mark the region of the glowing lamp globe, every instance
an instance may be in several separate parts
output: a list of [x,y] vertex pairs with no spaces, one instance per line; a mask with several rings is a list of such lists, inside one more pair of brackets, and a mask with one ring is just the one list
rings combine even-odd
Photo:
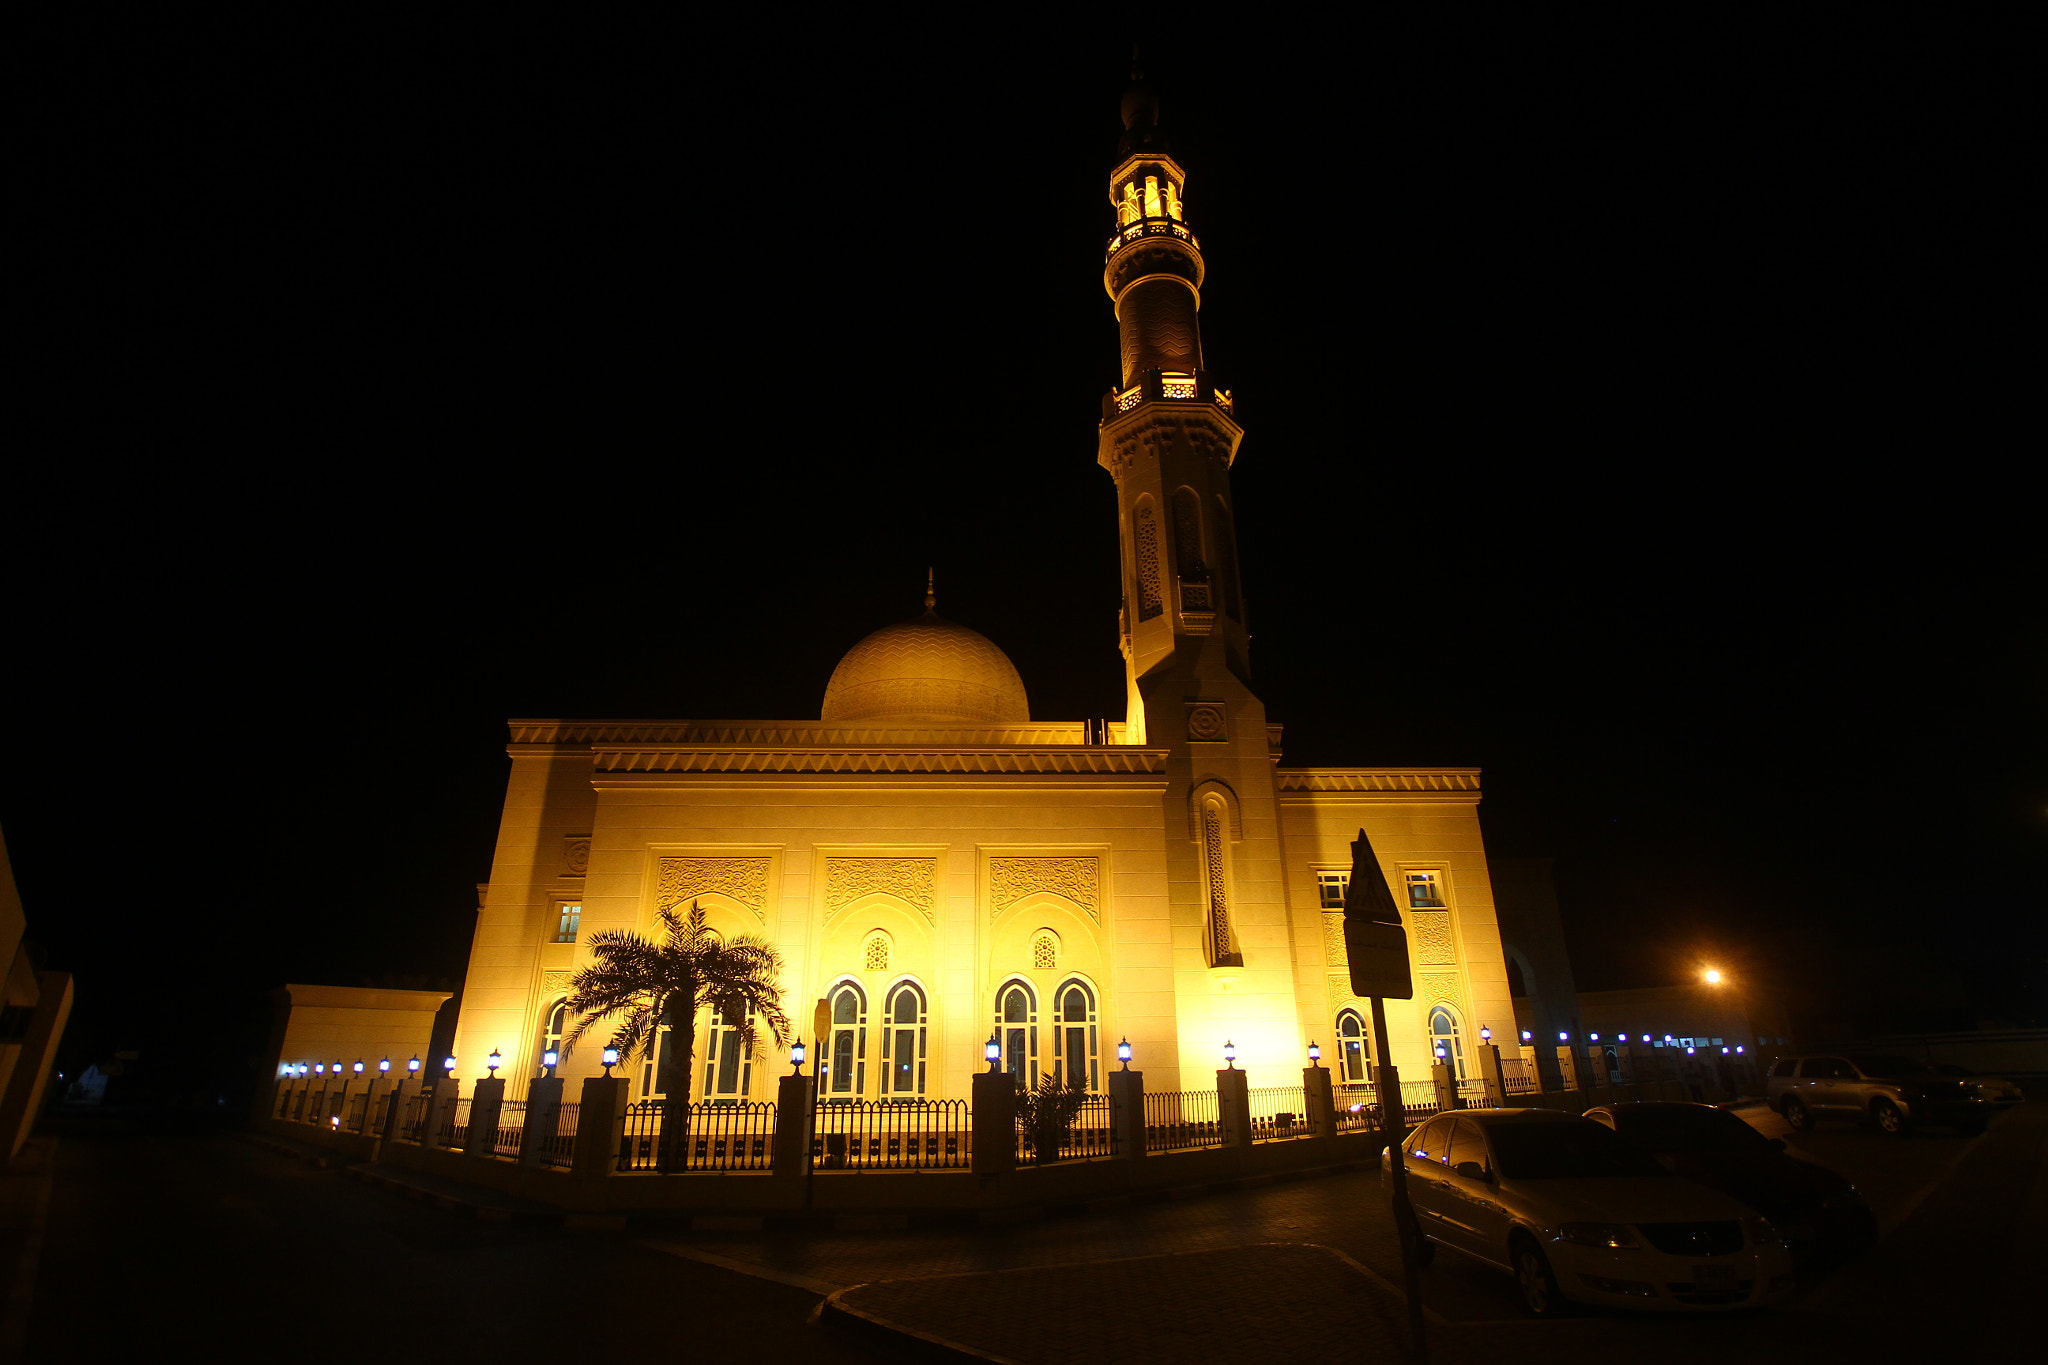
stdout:
[[604,1073],[607,1078],[610,1074],[610,1068],[618,1064],[620,1059],[620,1050],[615,1046],[606,1046],[602,1051],[601,1057],[602,1063],[605,1069]]
[[806,1058],[807,1050],[800,1036],[792,1046],[790,1052],[790,1058],[792,1066],[794,1072],[800,1072]]
[[997,1037],[993,1033],[990,1038],[985,1044],[984,1049],[985,1059],[988,1063],[990,1071],[995,1071],[1001,1056],[1001,1047]]
[[1482,1025],[1480,1035],[1483,1043],[1490,1043],[1492,1035],[1491,1026]]
[[451,1054],[445,1058],[444,1065],[444,1070],[452,1076],[457,1067],[457,1057]]
[[559,1063],[559,1052],[552,1047],[544,1051],[542,1055],[542,1064],[545,1071],[551,1074],[553,1069]]
[[1227,1039],[1223,1047],[1223,1051],[1228,1069],[1234,1069],[1234,1062],[1238,1052],[1233,1041]]
[[389,1058],[387,1057],[380,1060],[379,1065],[379,1070],[380,1076],[388,1076],[391,1065]]
[[1522,1030],[1520,1034],[1522,1042],[1528,1042],[1532,1040],[1532,1033],[1528,1030]]
[[1132,1047],[1127,1038],[1123,1037],[1117,1047],[1117,1055],[1124,1069],[1128,1070],[1128,1063],[1132,1056]]
[[421,1067],[421,1061],[415,1053],[408,1061],[408,1072],[412,1075],[417,1075]]
[[1319,1043],[1313,1041],[1309,1044],[1308,1051],[1308,1055],[1312,1064],[1319,1063],[1321,1052]]

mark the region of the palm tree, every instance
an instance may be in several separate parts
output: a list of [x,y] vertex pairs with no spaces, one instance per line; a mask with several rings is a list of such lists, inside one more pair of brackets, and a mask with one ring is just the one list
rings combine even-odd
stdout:
[[755,1052],[757,1020],[780,1046],[788,1040],[789,1026],[776,983],[784,967],[776,948],[751,934],[727,938],[706,926],[704,911],[694,901],[686,916],[665,908],[657,913],[665,938],[658,942],[624,930],[600,930],[589,939],[596,961],[573,976],[568,1006],[582,1016],[565,1039],[565,1053],[601,1021],[615,1020],[611,1042],[627,1060],[637,1055],[655,1059],[661,1026],[670,1029],[672,1070],[679,1067],[681,1078],[660,1078],[668,1095],[657,1166],[664,1172],[682,1169],[689,1119],[688,1091],[697,1012],[704,1005],[725,1019],[738,1021],[737,1044]]

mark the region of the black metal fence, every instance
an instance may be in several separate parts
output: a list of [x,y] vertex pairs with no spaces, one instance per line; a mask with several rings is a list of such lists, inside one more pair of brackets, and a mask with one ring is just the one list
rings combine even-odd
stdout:
[[1253,1141],[1273,1141],[1315,1136],[1317,1132],[1308,1112],[1304,1086],[1253,1087],[1247,1090]]
[[966,1167],[971,1158],[969,1107],[965,1100],[923,1100],[908,1102],[876,1101],[826,1102],[816,1105],[812,1160],[818,1169],[886,1169]]
[[[716,1102],[676,1105],[688,1126],[669,1169],[680,1171],[766,1170],[771,1164],[777,1106],[772,1102]],[[616,1167],[622,1171],[653,1171],[662,1169],[662,1140],[672,1101],[644,1100],[626,1107]]]
[[473,1100],[469,1097],[460,1097],[449,1107],[445,1120],[436,1139],[443,1146],[459,1147],[466,1143],[469,1123],[469,1111]]
[[1083,1103],[1074,1121],[1061,1136],[1056,1153],[1041,1153],[1035,1135],[1019,1123],[1016,1130],[1018,1159],[1022,1164],[1039,1164],[1043,1156],[1052,1159],[1089,1159],[1115,1156],[1117,1149],[1109,1095],[1089,1095]]
[[1223,1144],[1217,1092],[1212,1091],[1148,1092],[1144,1095],[1146,1152],[1160,1152],[1188,1148],[1217,1147]]

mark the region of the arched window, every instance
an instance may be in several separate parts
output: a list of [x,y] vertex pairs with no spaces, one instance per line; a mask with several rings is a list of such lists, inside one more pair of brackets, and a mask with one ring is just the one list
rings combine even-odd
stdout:
[[1002,1048],[1003,1068],[1023,1086],[1031,1086],[1036,1082],[1038,1061],[1037,1008],[1035,994],[1029,985],[1020,981],[1009,981],[998,991],[995,1028]]
[[753,1055],[744,1045],[741,1030],[743,1021],[712,1011],[703,1031],[705,1067],[701,1094],[708,1099],[743,1099],[750,1092]]
[[1133,547],[1137,580],[1140,622],[1160,616],[1162,609],[1162,584],[1158,531],[1152,504],[1148,501],[1141,501],[1133,512]]
[[1100,1089],[1098,1053],[1098,1025],[1094,991],[1080,979],[1070,979],[1058,989],[1055,1002],[1054,1055],[1055,1072],[1067,1084],[1085,1086],[1091,1093]]
[[841,982],[830,995],[832,1029],[827,1061],[826,1093],[828,1098],[857,1099],[864,1094],[867,1039],[866,996],[855,982]]
[[1221,800],[1211,797],[1203,801],[1200,810],[1203,866],[1207,907],[1207,932],[1210,966],[1243,966],[1243,958],[1234,945],[1230,924],[1228,870],[1226,865],[1227,817]]
[[898,1098],[923,1097],[926,1086],[927,1011],[925,994],[915,983],[904,981],[895,986],[888,997],[882,1043],[883,1089],[886,1094]]
[[1057,970],[1059,945],[1057,937],[1049,930],[1041,930],[1034,937],[1032,947],[1033,969],[1050,971]]
[[1177,490],[1172,497],[1177,574],[1184,583],[1205,583],[1209,579],[1202,549],[1201,513],[1197,496],[1191,489],[1184,487]]
[[1338,1043],[1338,1080],[1343,1083],[1363,1082],[1368,1079],[1367,1056],[1368,1033],[1362,1018],[1356,1010],[1346,1009],[1337,1015],[1336,1028]]
[[556,1000],[543,1011],[541,1028],[535,1055],[535,1064],[539,1066],[541,1057],[551,1048],[559,1053],[565,1030],[567,1007],[566,998]]
[[1438,1005],[1432,1009],[1429,1019],[1433,1061],[1437,1059],[1435,1055],[1439,1050],[1443,1053],[1442,1059],[1452,1067],[1454,1077],[1465,1079],[1466,1071],[1459,1028],[1454,1014],[1448,1006]]

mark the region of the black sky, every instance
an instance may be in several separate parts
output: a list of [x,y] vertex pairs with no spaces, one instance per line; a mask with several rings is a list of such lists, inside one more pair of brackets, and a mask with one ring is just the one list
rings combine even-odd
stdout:
[[1950,14],[1856,5],[1777,16],[1558,17],[1515,9],[1327,28],[1044,26],[974,41],[888,21],[600,30],[587,15],[248,20],[74,14],[26,36],[10,295],[25,302],[17,454],[6,515],[16,728],[0,810],[36,938],[81,981],[71,1055],[208,1036],[278,982],[458,979],[506,773],[507,715],[810,717],[834,662],[864,632],[914,613],[928,563],[945,609],[1009,651],[1042,718],[1119,715],[1113,489],[1092,458],[1099,397],[1117,378],[1114,324],[1099,282],[1124,54],[1142,39],[1207,258],[1204,349],[1249,430],[1234,474],[1258,686],[1296,764],[1481,764],[1490,852],[1554,857],[1582,987],[1674,980],[1707,953],[1766,977],[1808,961],[1919,1018],[2045,1021],[2047,837],[2036,393],[2030,48],[2017,8]]

